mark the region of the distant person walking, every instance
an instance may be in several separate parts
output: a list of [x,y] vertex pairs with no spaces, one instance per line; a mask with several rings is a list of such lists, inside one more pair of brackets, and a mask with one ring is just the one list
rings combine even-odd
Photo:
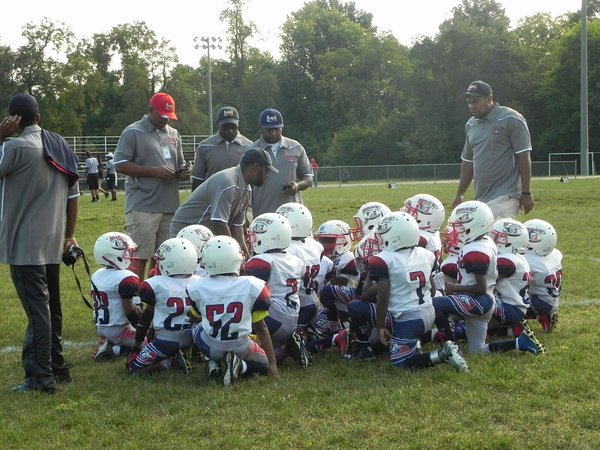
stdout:
[[452,204],[453,208],[464,201],[464,194],[474,180],[475,199],[487,203],[496,218],[515,217],[521,208],[527,215],[534,207],[534,201],[531,189],[531,163],[530,154],[532,150],[530,134],[524,117],[517,111],[494,102],[492,90],[489,84],[479,80],[471,83],[465,93],[469,109],[473,116],[467,122],[465,126],[466,137],[461,157],[462,161],[460,179],[456,196]]
[[114,156],[112,152],[106,155],[106,175],[105,173],[106,188],[110,191],[111,195],[111,201],[117,201],[117,176],[114,165]]
[[90,191],[92,199],[91,202],[98,202],[99,200],[98,192],[99,186],[99,163],[97,159],[91,155],[89,151],[86,152],[85,169],[86,179],[88,188]]
[[310,161],[310,163],[313,174],[313,183],[315,187],[318,187],[318,175],[319,165],[315,158],[311,156]]

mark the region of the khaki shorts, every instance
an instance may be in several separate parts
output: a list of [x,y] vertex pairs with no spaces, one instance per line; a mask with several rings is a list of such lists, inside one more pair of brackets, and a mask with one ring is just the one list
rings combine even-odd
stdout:
[[137,246],[135,256],[142,259],[151,259],[154,255],[157,248],[166,240],[170,238],[169,228],[173,214],[151,213],[140,211],[130,211],[125,214],[125,233],[130,236]]
[[519,211],[520,203],[520,199],[514,198],[508,196],[504,195],[487,202],[494,215],[494,219],[497,220],[503,218],[514,218],[518,215]]

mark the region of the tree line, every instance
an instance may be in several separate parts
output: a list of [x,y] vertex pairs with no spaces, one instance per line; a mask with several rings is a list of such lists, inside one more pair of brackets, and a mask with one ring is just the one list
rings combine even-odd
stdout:
[[[357,9],[353,1],[313,0],[288,16],[282,27],[281,57],[277,59],[247,43],[257,31],[254,23],[244,20],[245,0],[228,0],[219,19],[227,24],[226,59],[211,59],[213,114],[223,105],[236,106],[242,118],[240,132],[252,138],[258,137],[257,120],[259,112],[268,106],[277,108],[284,114],[285,134],[298,140],[324,165],[400,164],[458,162],[464,138],[464,124],[469,115],[463,93],[470,82],[481,78],[492,85],[496,100],[521,112],[526,118],[532,135],[534,160],[545,160],[550,152],[579,152],[581,19],[579,10],[554,18],[544,12],[523,19],[513,30],[502,6],[495,0],[464,0],[452,10],[452,16],[441,24],[435,37],[420,37],[409,47],[403,45],[391,34],[376,30],[370,13]],[[0,104],[6,105],[14,92],[27,92],[37,97],[43,114],[42,125],[64,135],[119,135],[125,126],[141,117],[153,92],[169,92],[176,100],[179,120],[172,124],[183,134],[208,134],[208,60],[204,55],[195,67],[178,63],[176,49],[141,22],[117,25],[108,32],[95,34],[89,39],[78,39],[67,25],[46,20],[27,24],[22,31],[27,43],[14,50],[0,41]],[[600,0],[588,0],[589,152],[600,152],[600,74]]]

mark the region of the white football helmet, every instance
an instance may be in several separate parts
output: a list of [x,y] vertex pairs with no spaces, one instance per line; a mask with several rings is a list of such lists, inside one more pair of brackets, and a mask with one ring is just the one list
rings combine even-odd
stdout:
[[237,240],[229,236],[219,235],[210,239],[205,245],[203,249],[203,263],[205,268],[209,275],[229,274],[231,273],[239,275],[241,266],[244,258],[241,248]]
[[339,256],[349,251],[351,247],[350,228],[348,224],[340,220],[329,220],[320,225],[320,226],[315,234],[314,238],[322,244],[324,248],[324,256],[333,257]]
[[197,255],[195,245],[188,240],[183,238],[172,238],[163,242],[157,250],[154,257],[161,275],[167,276],[184,275],[191,275],[195,272],[197,264]]
[[557,233],[553,226],[549,223],[540,219],[532,219],[525,222],[524,225],[528,231],[529,241],[527,245],[527,251],[540,256],[546,256],[552,252],[555,249],[557,241]]
[[445,216],[445,209],[440,200],[433,196],[428,194],[418,194],[405,200],[404,204],[401,210],[410,214],[415,218],[420,229],[431,232],[438,231],[444,222]]
[[376,232],[362,238],[354,247],[353,252],[356,264],[359,272],[363,273],[368,270],[368,262],[369,258],[379,253],[382,249],[382,243],[377,238]]
[[117,232],[108,232],[100,236],[97,240],[94,246],[94,257],[97,264],[117,269],[126,270],[131,266],[133,258],[133,254],[137,246],[129,236],[123,233]]
[[197,254],[198,261],[201,261],[202,257],[202,250],[204,246],[209,239],[213,237],[213,234],[211,230],[205,226],[197,224],[187,226],[180,230],[176,237],[179,238],[183,238],[189,240],[195,246]]
[[276,213],[264,213],[255,218],[250,225],[248,232],[250,246],[254,253],[259,254],[275,249],[286,249],[291,244],[292,230],[289,221],[281,215]]
[[473,200],[471,201],[466,201],[458,205],[452,212],[448,220],[448,226],[453,230],[448,234],[449,245],[454,246],[458,240],[464,245],[490,232],[494,223],[494,217],[492,212],[488,205],[479,201]]
[[282,204],[277,208],[276,213],[277,213],[288,219],[292,230],[292,238],[298,238],[303,239],[310,236],[312,232],[313,222],[312,214],[308,208],[302,204],[293,202]]
[[391,209],[384,204],[379,202],[367,202],[360,207],[354,217],[357,227],[350,229],[350,237],[353,242],[359,242],[363,237],[374,233],[379,222],[383,217],[391,212]]
[[459,255],[462,249],[463,245],[460,241],[457,240],[452,228],[448,225],[443,229],[445,230],[440,233],[440,237],[442,242],[442,249],[445,255]]
[[497,246],[499,253],[516,253],[523,254],[528,246],[529,236],[527,228],[519,221],[509,218],[504,218],[496,221],[490,233],[490,237],[493,239]]
[[415,247],[419,241],[419,228],[415,218],[411,215],[403,211],[395,211],[386,215],[379,223],[377,227],[376,236],[377,241],[382,245],[383,250],[394,251],[405,248]]

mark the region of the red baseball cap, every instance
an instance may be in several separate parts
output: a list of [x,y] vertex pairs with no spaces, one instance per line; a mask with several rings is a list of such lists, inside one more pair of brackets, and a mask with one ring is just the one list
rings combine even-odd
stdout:
[[156,110],[159,116],[170,119],[177,120],[177,117],[175,113],[175,102],[173,98],[168,94],[162,92],[154,94],[150,100],[149,104]]

